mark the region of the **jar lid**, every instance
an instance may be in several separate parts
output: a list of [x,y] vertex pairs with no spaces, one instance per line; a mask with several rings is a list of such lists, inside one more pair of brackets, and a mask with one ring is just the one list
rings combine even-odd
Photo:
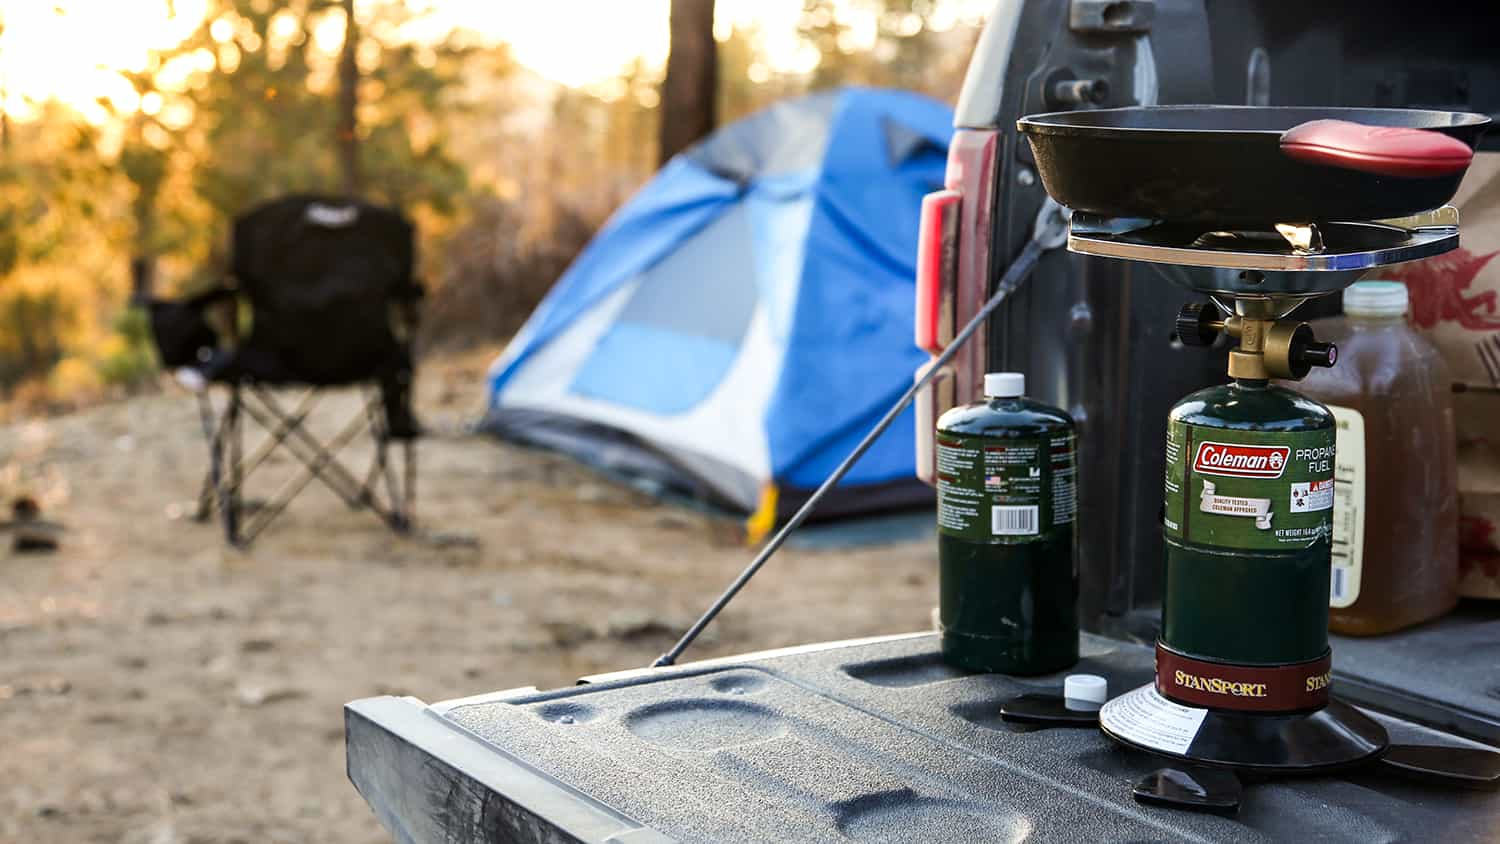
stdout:
[[1392,281],[1372,281],[1355,282],[1343,292],[1343,306],[1345,313],[1352,316],[1383,317],[1395,317],[1404,315],[1408,311],[1409,298],[1407,289],[1403,283]]

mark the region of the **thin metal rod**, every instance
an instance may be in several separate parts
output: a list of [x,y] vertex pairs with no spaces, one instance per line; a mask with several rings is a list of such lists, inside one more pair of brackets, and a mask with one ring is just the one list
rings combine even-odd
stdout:
[[1029,239],[1017,258],[1007,269],[993,294],[946,348],[829,476],[820,485],[788,521],[766,544],[759,553],[670,650],[658,658],[651,667],[672,666],[682,654],[779,549],[793,531],[799,527],[828,491],[844,477],[914,399],[917,394],[951,359],[995,309],[1033,270],[1044,248],[1040,241]]

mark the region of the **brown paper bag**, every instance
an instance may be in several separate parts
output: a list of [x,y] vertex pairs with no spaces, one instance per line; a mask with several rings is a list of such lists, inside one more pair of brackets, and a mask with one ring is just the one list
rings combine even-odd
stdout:
[[1485,431],[1495,427],[1495,420],[1500,419],[1500,394],[1489,392],[1463,392],[1455,395],[1455,419],[1468,421],[1467,432],[1458,438],[1458,474],[1460,521],[1460,594],[1471,597],[1500,598],[1500,440]]
[[1405,282],[1409,292],[1411,323],[1441,351],[1460,392],[1454,397],[1459,466],[1461,594],[1476,597],[1500,598],[1500,153],[1479,153],[1453,201],[1460,213],[1461,247],[1438,257],[1379,270],[1371,276]]

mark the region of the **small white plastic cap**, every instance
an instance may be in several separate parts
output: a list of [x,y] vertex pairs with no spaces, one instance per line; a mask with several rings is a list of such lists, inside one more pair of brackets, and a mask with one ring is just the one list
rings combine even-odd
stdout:
[[1008,398],[1024,396],[1025,391],[1025,377],[1023,373],[1009,372],[1000,372],[985,374],[983,387],[985,398]]
[[1343,293],[1343,306],[1346,314],[1358,317],[1398,317],[1407,313],[1409,302],[1408,291],[1403,283],[1392,281],[1360,281],[1349,286]]
[[1107,700],[1107,680],[1101,676],[1088,674],[1072,674],[1065,678],[1064,689],[1065,707],[1071,710],[1090,710],[1100,708]]

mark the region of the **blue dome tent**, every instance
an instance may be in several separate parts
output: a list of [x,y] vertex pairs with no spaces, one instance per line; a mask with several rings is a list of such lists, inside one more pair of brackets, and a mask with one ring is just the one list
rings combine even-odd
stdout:
[[[900,395],[927,358],[912,342],[915,260],[921,197],[942,184],[953,113],[941,103],[907,92],[843,88],[786,101],[723,128],[678,156],[615,214],[558,282],[490,370],[486,429],[514,440],[561,450],[613,473],[630,475],[743,512],[755,512],[762,527],[803,501]],[[907,411],[819,508],[823,516],[911,505],[931,497],[915,478],[913,412]]]

